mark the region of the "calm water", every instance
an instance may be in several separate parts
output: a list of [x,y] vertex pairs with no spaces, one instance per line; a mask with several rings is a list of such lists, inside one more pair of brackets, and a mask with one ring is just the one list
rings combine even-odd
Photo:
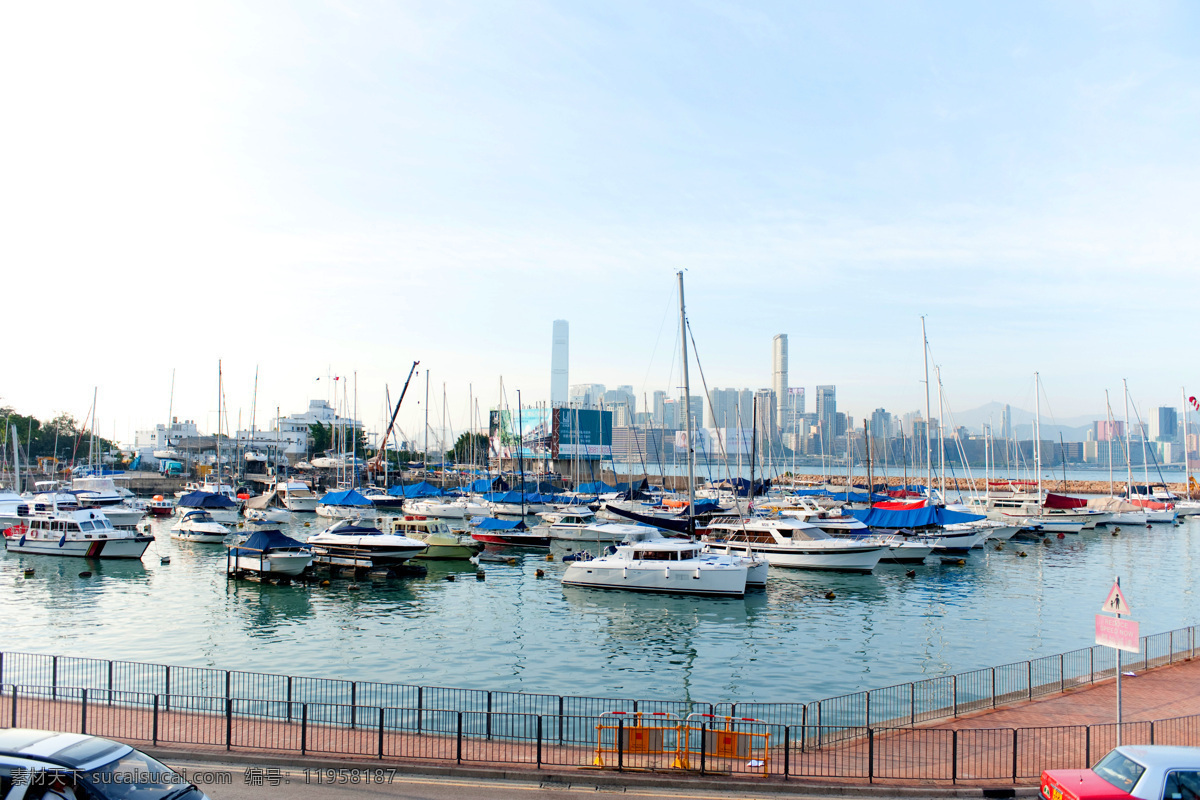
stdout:
[[[156,523],[156,541],[142,562],[125,563],[4,554],[0,559],[5,649],[381,681],[550,693],[718,701],[805,701],[1090,645],[1094,616],[1117,573],[1144,634],[1195,623],[1200,607],[1194,588],[1200,578],[1200,521],[1180,525],[1083,533],[1043,543],[1010,541],[1003,551],[974,551],[964,567],[928,563],[906,578],[907,566],[884,566],[867,575],[772,570],[767,591],[739,600],[657,597],[561,587],[562,562],[547,563],[543,553],[520,554],[518,565],[486,564],[486,581],[475,581],[473,566],[432,562],[425,578],[360,583],[361,591],[347,592],[348,580],[334,580],[332,586],[275,586],[225,579],[223,547],[171,541],[165,523]],[[297,539],[319,529],[316,516],[304,515],[314,526],[293,526]],[[23,578],[26,566],[36,568],[35,578]],[[156,554],[170,555],[171,564],[160,564]]]

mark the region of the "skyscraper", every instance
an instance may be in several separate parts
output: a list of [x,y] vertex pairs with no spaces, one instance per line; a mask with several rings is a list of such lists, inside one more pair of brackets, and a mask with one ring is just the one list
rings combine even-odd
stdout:
[[568,402],[569,380],[569,323],[565,320],[554,320],[552,328],[552,344],[551,407],[565,406]]
[[816,386],[815,395],[817,419],[821,426],[821,434],[826,447],[830,445],[834,436],[836,436],[836,421],[837,417],[836,398],[836,386],[830,385]]
[[788,393],[788,339],[787,334],[777,334],[773,339],[772,378],[772,388],[776,405],[774,417],[776,421],[776,430],[781,431],[787,417]]
[[1001,429],[1001,438],[1005,440],[1011,440],[1013,437],[1013,433],[1011,415],[1011,406],[1006,404],[1003,411]]

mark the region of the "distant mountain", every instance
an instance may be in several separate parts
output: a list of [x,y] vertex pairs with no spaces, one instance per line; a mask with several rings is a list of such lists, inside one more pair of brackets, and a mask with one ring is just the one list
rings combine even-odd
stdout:
[[[1083,441],[1095,420],[1104,419],[1106,414],[1085,415],[1059,419],[1052,419],[1044,412],[1042,417],[1041,432],[1043,440],[1057,440],[1061,432],[1064,441]],[[955,413],[952,420],[955,425],[964,426],[975,433],[982,433],[985,426],[991,424],[994,434],[999,435],[1002,425],[1005,403],[992,402],[977,408]],[[1011,407],[1011,419],[1016,439],[1031,439],[1036,413],[1015,407]],[[944,424],[951,423],[948,414]]]

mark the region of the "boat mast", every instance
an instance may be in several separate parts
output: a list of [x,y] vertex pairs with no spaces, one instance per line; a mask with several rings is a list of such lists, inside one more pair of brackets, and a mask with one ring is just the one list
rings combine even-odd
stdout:
[[424,480],[428,480],[428,413],[429,391],[429,371],[427,368],[425,376],[425,398],[424,421],[424,431],[423,435],[424,441],[423,447],[424,453]]
[[1037,497],[1039,505],[1042,503],[1042,475],[1041,452],[1040,419],[1040,376],[1038,372],[1035,372],[1035,454],[1035,467],[1037,474]]
[[1191,496],[1191,483],[1190,462],[1188,450],[1187,435],[1187,400],[1185,387],[1181,387],[1181,407],[1183,428],[1181,437],[1185,458],[1185,480],[1184,487],[1188,494],[1189,500]]
[[521,392],[518,388],[517,392],[518,398],[518,451],[519,477],[521,484],[521,516],[523,521],[526,515],[524,471],[523,460],[523,429]]
[[222,397],[223,391],[222,384],[223,376],[221,360],[219,358],[218,369],[219,373],[218,388],[218,415],[216,437],[216,452],[217,456],[216,471],[216,482],[217,494],[221,494],[221,458],[220,439],[221,429]]
[[925,325],[925,318],[922,314],[921,319],[923,342],[924,372],[924,380],[926,391],[926,415],[925,436],[927,471],[926,480],[927,495],[932,501],[932,444],[930,427],[931,409],[928,357],[928,342]]
[[1108,454],[1110,485],[1110,496],[1115,496],[1112,449],[1113,439],[1113,419],[1108,390],[1105,390],[1106,402],[1107,420],[1109,424],[1107,434]]
[[944,394],[940,376],[940,366],[935,366],[935,377],[939,387],[939,418],[938,433],[939,455],[940,485],[940,492],[943,503],[946,497],[945,472],[944,417]]
[[1129,403],[1127,383],[1127,379],[1123,379],[1123,383],[1125,407],[1125,419],[1124,423],[1125,431],[1125,452],[1127,463],[1127,488],[1126,499],[1132,499],[1132,474],[1131,451],[1131,441],[1129,421]]
[[[175,368],[172,372],[171,387],[169,397],[169,410],[166,430],[164,436],[164,440],[163,449],[167,451],[170,447],[170,433],[173,427],[173,396],[175,380]],[[55,456],[58,456],[56,451]]]
[[749,466],[749,488],[747,498],[747,517],[753,516],[754,479],[757,451],[757,434],[758,430],[757,415],[757,394],[752,398],[752,451]]
[[686,319],[683,272],[679,270],[678,275],[680,310],[682,366],[685,393],[684,402],[688,476],[688,531],[690,535],[694,532],[694,473],[695,469],[690,410],[690,387],[688,367]]

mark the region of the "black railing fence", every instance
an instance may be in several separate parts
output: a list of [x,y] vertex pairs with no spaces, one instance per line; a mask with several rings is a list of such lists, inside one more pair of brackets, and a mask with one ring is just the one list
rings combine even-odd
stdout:
[[[1106,647],[1091,647],[1052,656],[803,703],[716,703],[567,696],[328,679],[40,654],[0,652],[0,682],[6,709],[0,709],[0,725],[61,728],[142,741],[379,757],[429,758],[548,765],[589,764],[598,758],[606,766],[670,766],[728,771],[795,776],[882,779],[974,780],[1035,778],[1045,766],[1086,766],[1113,747],[1116,725],[990,730],[921,729],[912,726],[1058,692],[1115,676],[1118,652]],[[1122,653],[1121,669],[1146,669],[1194,657],[1197,631],[1191,627],[1141,638],[1141,653]],[[1183,717],[1151,723],[1126,723],[1122,730],[1123,743],[1193,743],[1200,731],[1198,718]],[[652,723],[664,730],[650,734],[652,747],[604,745],[603,738],[643,731]],[[737,757],[714,743],[720,730],[748,733],[728,738],[740,747],[761,748],[760,757]]]

